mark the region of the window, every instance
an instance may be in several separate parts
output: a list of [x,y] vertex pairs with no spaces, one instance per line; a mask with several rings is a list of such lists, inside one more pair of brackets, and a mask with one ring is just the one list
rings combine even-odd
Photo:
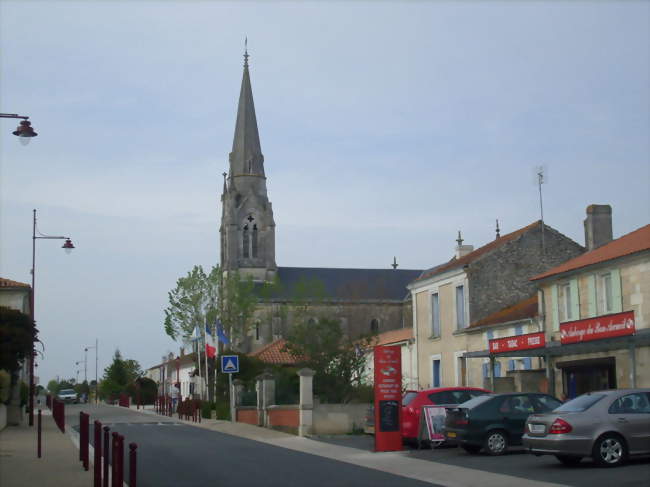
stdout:
[[619,398],[610,406],[609,411],[610,414],[646,414],[650,413],[650,408],[649,393],[636,393],[632,394],[629,394]]
[[580,396],[565,403],[561,406],[556,409],[555,412],[584,412],[596,403],[605,397],[605,395],[599,394],[594,394],[588,393]]
[[536,403],[538,403],[538,408],[543,412],[548,412],[554,410],[562,405],[562,403],[553,397],[544,395],[538,396],[533,396]]
[[258,340],[259,342],[260,336],[260,322],[257,322],[255,326],[255,334],[256,340]]
[[508,371],[512,371],[516,370],[516,366],[515,361],[514,359],[510,359],[508,362]]
[[606,314],[614,312],[613,302],[612,281],[612,277],[610,273],[597,275],[596,282],[596,292],[597,310],[598,314]]
[[523,326],[521,325],[516,325],[515,328],[515,335],[517,335],[518,336],[523,334]]
[[417,392],[411,391],[404,393],[404,395],[402,401],[402,405],[404,406],[408,406],[413,399],[418,396]]
[[256,224],[253,224],[252,237],[251,245],[252,255],[253,258],[257,258],[258,254],[258,229]]
[[466,324],[465,317],[465,307],[464,290],[464,286],[456,286],[456,313],[457,329],[459,330],[465,328]]
[[370,331],[373,333],[377,333],[379,330],[379,323],[377,319],[372,319],[370,323]]
[[501,364],[499,361],[495,361],[494,368],[494,377],[501,377]]
[[524,370],[528,370],[532,369],[532,359],[531,357],[527,357],[523,359],[523,368]]
[[570,283],[565,283],[559,286],[559,296],[560,304],[559,308],[560,316],[560,321],[563,322],[570,321],[574,319],[572,315],[572,303],[571,288]]
[[506,396],[503,401],[499,408],[499,412],[504,413],[510,413],[523,415],[524,414],[528,415],[535,412],[533,405],[529,397],[525,395],[518,395],[514,396]]
[[249,251],[250,241],[249,228],[247,224],[243,226],[243,257],[245,258],[249,258]]
[[432,363],[432,387],[440,387],[441,383],[441,360],[439,359],[434,359]]
[[464,390],[452,390],[450,391],[444,391],[433,393],[428,395],[429,400],[434,404],[439,405],[454,405],[461,404],[474,398],[486,394],[482,391]]
[[494,332],[492,330],[488,330],[486,336],[489,345],[489,341],[495,338],[494,336]]
[[482,375],[484,379],[488,378],[489,376],[489,363],[483,363],[482,366]]
[[431,295],[431,326],[432,330],[431,337],[440,337],[440,316],[439,301],[439,297],[438,293],[436,293]]

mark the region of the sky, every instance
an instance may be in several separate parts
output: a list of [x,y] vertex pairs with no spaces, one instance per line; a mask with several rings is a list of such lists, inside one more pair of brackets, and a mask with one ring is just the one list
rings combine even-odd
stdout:
[[[0,112],[28,115],[38,136],[23,147],[12,133],[18,121],[0,118],[0,277],[30,283],[32,210],[38,210],[38,228],[43,234],[71,236],[77,249],[67,256],[57,240],[37,240],[35,314],[45,352],[38,369],[40,380],[75,377],[86,348],[99,339],[99,375],[117,349],[146,368],[159,363],[163,354],[180,348],[162,330],[168,291],[196,264],[211,268],[219,259],[220,193],[232,143],[242,71],[244,37],[248,37],[251,77],[269,192],[276,223],[276,260],[279,266],[388,268],[395,256],[401,268],[422,270],[450,259],[459,229],[466,243],[478,247],[493,239],[496,218],[504,235],[540,218],[540,203],[534,168],[544,166],[544,222],[583,245],[585,208],[592,203],[612,205],[615,238],[650,222],[649,2],[448,2],[426,1],[329,2],[109,1],[0,1]],[[88,352],[88,379],[94,379],[94,354]]]

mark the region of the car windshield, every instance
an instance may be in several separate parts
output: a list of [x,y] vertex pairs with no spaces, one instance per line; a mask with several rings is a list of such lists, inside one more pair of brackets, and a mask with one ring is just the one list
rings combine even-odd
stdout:
[[433,404],[444,405],[452,405],[464,403],[475,397],[486,394],[482,391],[470,390],[448,390],[431,393],[427,396]]
[[580,396],[567,402],[554,410],[553,412],[584,412],[606,396],[602,394],[591,394],[587,393]]
[[70,389],[60,390],[59,394],[64,395],[75,394],[75,391],[72,389]]
[[411,391],[409,391],[404,394],[402,401],[402,405],[404,406],[408,406],[411,401],[417,396],[417,392]]
[[473,398],[459,405],[458,407],[466,408],[467,409],[471,409],[486,402],[495,396],[488,394],[484,394]]

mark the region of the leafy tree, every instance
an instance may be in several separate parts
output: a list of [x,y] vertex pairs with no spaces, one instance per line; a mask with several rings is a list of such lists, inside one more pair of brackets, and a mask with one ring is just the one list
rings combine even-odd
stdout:
[[374,337],[370,335],[354,341],[344,334],[338,320],[321,318],[314,322],[301,322],[295,325],[288,333],[286,338],[287,342],[285,348],[288,352],[297,357],[300,365],[313,369],[316,373],[314,384],[315,393],[327,402],[349,402],[354,396],[356,390],[360,387],[365,365],[365,358],[359,350],[371,346]]
[[30,356],[31,352],[36,341],[38,332],[32,319],[27,315],[17,310],[2,306],[0,306],[0,369],[4,369],[13,375],[20,367],[22,361]]
[[104,375],[100,385],[100,395],[104,398],[108,398],[116,396],[121,393],[128,392],[128,387],[141,376],[141,368],[138,362],[131,359],[124,360],[119,350],[116,350],[111,364],[104,371]]
[[245,338],[253,323],[253,316],[257,306],[258,298],[256,291],[256,287],[251,275],[244,279],[238,271],[229,271],[223,279],[221,285],[221,292],[218,299],[218,314],[220,319],[223,324],[225,332],[235,347]]
[[178,279],[175,288],[168,293],[169,305],[165,310],[165,318],[164,325],[165,331],[172,339],[176,340],[180,337],[187,340],[193,333],[196,327],[205,326],[206,323],[216,322],[217,310],[218,291],[221,280],[220,266],[214,266],[209,274],[205,273],[201,265],[195,266],[186,276]]
[[53,379],[48,382],[47,386],[47,390],[48,390],[50,394],[56,395],[58,393],[59,389],[59,382],[54,379]]

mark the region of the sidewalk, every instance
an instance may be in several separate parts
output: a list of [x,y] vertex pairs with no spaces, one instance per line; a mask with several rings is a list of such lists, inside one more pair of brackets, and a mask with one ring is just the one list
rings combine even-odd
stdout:
[[23,487],[58,487],[62,486],[77,487],[87,487],[93,484],[92,465],[88,472],[84,471],[79,459],[79,450],[75,447],[68,434],[63,434],[55,424],[49,411],[44,410],[42,418],[42,457],[37,459],[37,442],[36,415],[33,427],[28,426],[27,417],[21,426],[9,426],[0,432],[0,486]]

